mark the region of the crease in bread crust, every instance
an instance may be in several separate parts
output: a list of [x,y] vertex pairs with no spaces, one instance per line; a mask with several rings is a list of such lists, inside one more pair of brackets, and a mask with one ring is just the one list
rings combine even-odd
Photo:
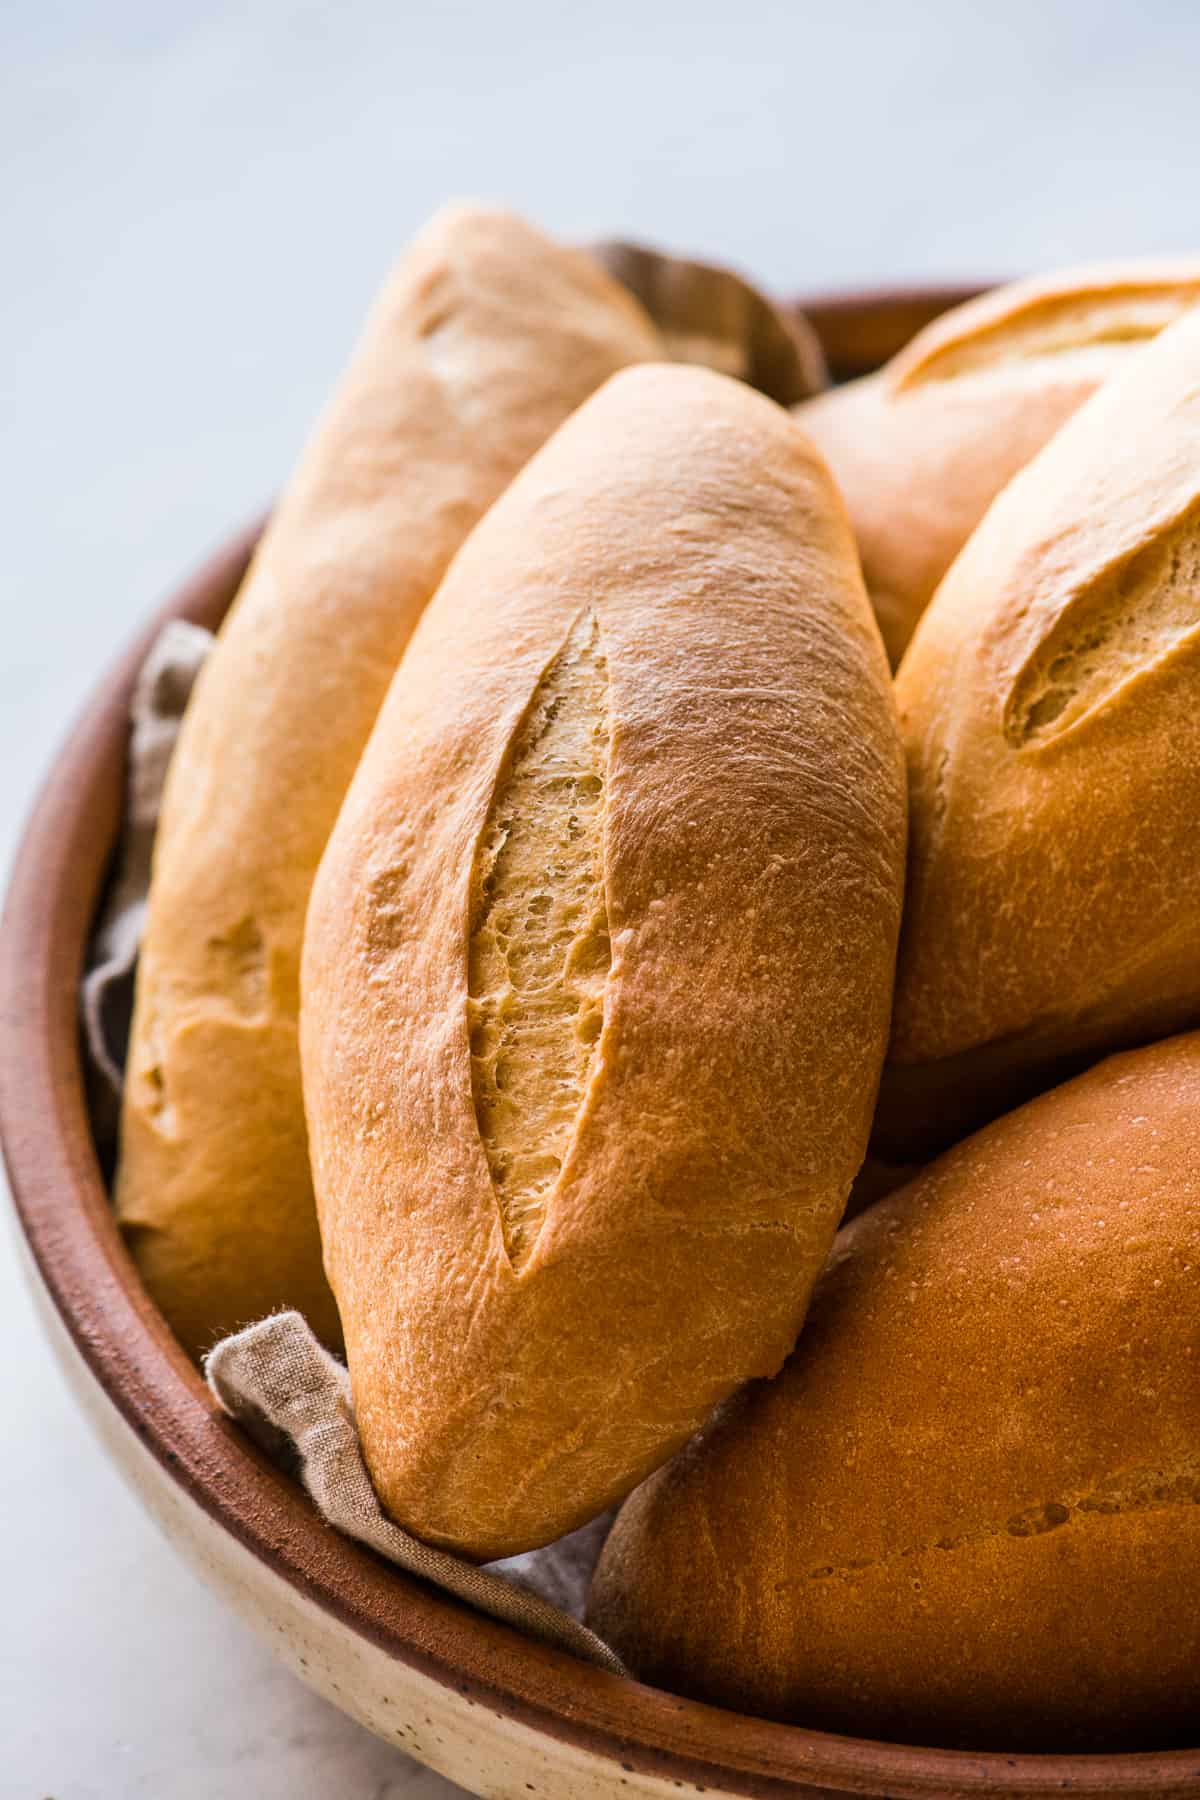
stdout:
[[610,740],[607,667],[597,618],[584,610],[540,680],[512,742],[476,851],[468,958],[468,1009],[472,1089],[478,1127],[488,1160],[507,1256],[518,1274],[528,1262],[575,1133],[595,1064],[611,956],[604,874],[604,827]]
[[1081,293],[1039,297],[1003,317],[949,338],[908,363],[901,357],[895,369],[894,389],[900,391],[1091,348],[1138,345],[1155,337],[1200,300],[1200,281],[1194,284],[1156,285],[1127,288],[1117,293]]
[[140,1041],[131,1044],[126,1075],[127,1104],[134,1108],[160,1136],[170,1139],[177,1138],[179,1127],[178,1114],[168,1085],[166,1056],[162,1038],[161,1014],[156,994],[152,999],[148,976],[142,972],[145,992],[143,1027]]
[[1013,682],[1004,708],[1003,729],[1006,741],[1017,750],[1043,746],[1113,701],[1130,680],[1165,661],[1200,625],[1200,507],[1194,507],[1164,531],[1072,594],[1026,659]]
[[204,984],[191,994],[173,990],[147,951],[142,954],[143,1015],[141,1032],[129,1049],[127,1076],[128,1104],[163,1139],[178,1139],[180,1120],[169,1088],[168,1071],[170,1056],[164,1034],[163,1013],[174,1019],[167,1036],[198,1022],[238,1021],[252,1027],[269,1020],[272,1000],[268,945],[257,917],[247,913],[220,933],[211,934],[204,942]]
[[1087,1516],[1110,1516],[1200,1505],[1200,1457],[1187,1459],[1169,1470],[1136,1470],[1128,1472],[1120,1482],[1104,1483],[1062,1501],[1038,1502],[1009,1517],[1004,1523],[988,1525],[889,1551],[882,1555],[809,1569],[799,1581],[847,1580],[882,1565],[923,1557],[933,1552],[951,1552],[1009,1537],[1019,1539],[1043,1535]]

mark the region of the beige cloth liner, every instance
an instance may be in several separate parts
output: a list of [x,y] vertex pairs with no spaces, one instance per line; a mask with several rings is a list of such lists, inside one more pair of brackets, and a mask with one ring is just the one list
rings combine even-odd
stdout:
[[115,1146],[137,953],[144,925],[153,846],[166,772],[192,686],[214,640],[210,631],[177,619],[166,626],[155,641],[137,677],[130,705],[131,727],[124,820],[110,889],[91,944],[81,992],[82,1020],[89,1061],[89,1095],[98,1145],[106,1156]]
[[[480,1568],[415,1539],[383,1515],[360,1450],[347,1370],[319,1344],[300,1314],[290,1310],[273,1316],[218,1342],[205,1361],[208,1384],[221,1405],[272,1453],[279,1455],[281,1433],[294,1446],[303,1483],[325,1519],[413,1575],[428,1580],[481,1611],[616,1673],[625,1673],[619,1660],[595,1634],[528,1584],[530,1556]],[[591,1563],[598,1546],[579,1544],[580,1562]],[[561,1541],[566,1547],[592,1528]]]

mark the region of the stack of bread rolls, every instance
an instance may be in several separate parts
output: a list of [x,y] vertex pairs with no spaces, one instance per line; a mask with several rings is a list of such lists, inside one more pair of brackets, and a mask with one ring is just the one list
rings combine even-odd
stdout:
[[[116,1206],[146,1283],[191,1354],[275,1307],[294,1304],[347,1357],[364,1454],[384,1508],[417,1537],[480,1560],[539,1546],[625,1500],[593,1581],[589,1620],[643,1679],[753,1713],[866,1736],[1010,1749],[1149,1747],[1187,1742],[1200,1708],[1200,1036],[1194,914],[1200,731],[1200,261],[1081,271],[1001,290],[939,319],[878,376],[828,394],[814,338],[731,275],[624,247],[566,250],[512,217],[467,207],[438,217],[401,263],[270,527],[187,713],[159,833],[130,1050]],[[896,1191],[867,1148],[891,1163],[929,1163]],[[861,1215],[837,1232],[854,1183]]]

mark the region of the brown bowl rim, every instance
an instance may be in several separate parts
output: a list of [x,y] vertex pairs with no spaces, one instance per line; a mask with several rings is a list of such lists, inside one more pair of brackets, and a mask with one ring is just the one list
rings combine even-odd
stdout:
[[[116,1230],[92,1137],[79,1050],[77,991],[84,947],[102,888],[119,819],[128,701],[134,675],[157,631],[171,617],[215,624],[237,587],[262,521],[237,533],[170,597],[103,679],[49,772],[18,849],[0,932],[0,1136],[19,1223],[50,1298],[87,1368],[124,1420],[171,1479],[220,1526],[312,1602],[396,1658],[474,1701],[631,1772],[756,1797],[834,1792],[914,1797],[989,1794],[1023,1800],[1063,1793],[1160,1797],[1200,1793],[1200,1750],[1081,1756],[977,1753],[847,1738],[728,1712],[609,1675],[478,1614],[327,1530],[300,1489],[281,1475],[221,1413],[144,1293]],[[897,348],[915,326],[979,289],[963,285],[825,295],[805,303],[840,373],[862,372],[886,342]]]

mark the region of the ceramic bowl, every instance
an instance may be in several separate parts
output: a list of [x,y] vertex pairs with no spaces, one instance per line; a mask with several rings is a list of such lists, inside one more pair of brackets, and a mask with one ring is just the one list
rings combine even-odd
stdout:
[[[681,1793],[733,1796],[1018,1797],[1200,1795],[1200,1753],[1085,1757],[979,1755],[837,1737],[714,1709],[603,1673],[474,1613],[328,1530],[307,1501],[220,1413],[140,1285],[114,1226],[89,1122],[78,1038],[77,990],[81,964],[120,820],[129,686],[151,640],[168,616],[216,625],[239,584],[258,528],[241,532],[178,591],[105,678],[50,774],[22,842],[0,938],[0,1126],[30,1279],[48,1337],[107,1452],[180,1551],[301,1677],[367,1727],[481,1796],[677,1800]],[[841,377],[872,368],[967,289],[820,296],[806,304]]]

